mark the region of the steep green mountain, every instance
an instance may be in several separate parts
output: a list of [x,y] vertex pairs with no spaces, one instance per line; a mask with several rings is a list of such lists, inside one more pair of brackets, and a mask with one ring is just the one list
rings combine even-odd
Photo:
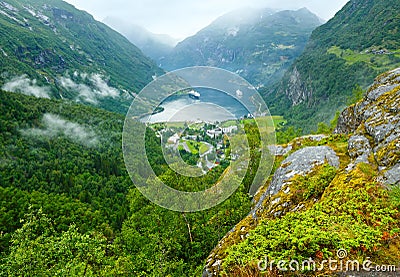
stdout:
[[150,59],[144,56],[138,48],[133,45],[125,38],[107,26],[94,20],[92,16],[85,12],[75,9],[72,5],[60,0],[8,0],[0,2],[0,84],[4,89],[47,98],[67,98],[116,111],[124,112],[131,101],[131,95],[137,92],[152,80],[152,76],[163,73]]
[[312,31],[321,24],[320,19],[306,9],[301,9],[297,11],[285,11],[277,12],[268,9],[264,10],[241,10],[230,13],[221,17],[195,35],[186,39],[178,44],[170,55],[160,62],[162,67],[168,70],[197,65],[220,67],[238,73],[256,86],[273,83],[280,78],[283,73],[297,57],[301,54]]
[[316,29],[312,34],[304,52],[290,68],[279,85],[267,89],[263,92],[272,112],[282,114],[291,124],[309,131],[315,128],[318,122],[327,122],[331,120],[337,110],[342,110],[352,97],[353,91],[358,85],[365,89],[373,80],[376,75],[396,67],[400,64],[400,35],[398,31],[400,24],[400,2],[395,0],[350,0],[330,21]]
[[139,48],[140,48],[143,53],[158,63],[159,62],[172,52],[173,48],[177,44],[177,40],[167,35],[159,34],[155,34],[140,26],[128,23],[120,19],[112,17],[108,17],[103,20],[104,23],[113,28],[122,34],[130,41]]

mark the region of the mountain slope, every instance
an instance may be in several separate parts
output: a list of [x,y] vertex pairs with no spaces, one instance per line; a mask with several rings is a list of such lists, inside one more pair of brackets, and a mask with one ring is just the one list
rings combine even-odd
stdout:
[[[122,150],[123,115],[69,101],[39,98],[0,90],[0,276],[55,276],[60,275],[89,276],[200,276],[202,263],[222,235],[226,233],[250,211],[250,199],[247,194],[255,173],[249,170],[243,182],[229,200],[214,208],[196,213],[181,213],[167,210],[154,204],[142,195],[129,178],[124,161]],[[193,178],[179,175],[166,164],[161,147],[161,142],[156,132],[149,128],[146,134],[146,152],[155,171],[167,185],[182,191],[199,188],[216,183],[226,167],[217,167],[200,178]],[[86,238],[101,238],[102,243],[95,246],[77,242],[76,234],[70,235],[71,228]],[[248,124],[249,141],[257,141],[256,124]],[[132,163],[139,166],[141,162],[133,156]],[[258,164],[256,153],[253,164]],[[91,254],[99,251],[104,254],[100,255]]]
[[0,83],[5,85],[4,89],[18,91],[43,97],[68,98],[121,112],[125,110],[129,102],[129,95],[139,90],[152,80],[153,75],[163,73],[152,61],[144,56],[138,48],[133,45],[125,38],[107,26],[94,20],[92,16],[76,9],[71,5],[59,0],[46,1],[42,0],[9,0],[0,2],[0,60],[1,72]]
[[43,211],[55,220],[57,230],[65,230],[74,222],[82,231],[99,230],[110,236],[119,228],[127,214],[127,200],[125,196],[132,185],[125,170],[121,150],[120,140],[124,116],[103,110],[59,100],[37,98],[20,94],[0,91],[0,208],[1,212],[0,219],[0,253],[7,253],[7,244],[13,232],[23,224],[20,220],[29,210],[43,208]]
[[[360,267],[360,276],[376,276],[375,265],[394,265],[394,270],[400,266],[399,252],[400,244],[398,233],[400,225],[400,152],[398,146],[400,142],[400,132],[398,127],[400,123],[400,67],[378,77],[362,100],[346,109],[340,116],[335,134],[306,136],[297,138],[287,145],[280,146],[284,151],[276,154],[276,171],[270,180],[258,193],[255,197],[252,211],[221,240],[208,258],[205,271],[212,276],[250,276],[265,276],[286,275],[281,269],[291,264],[294,276],[306,275],[311,276],[339,276],[346,271],[354,271],[350,268],[327,266],[326,261],[335,259],[344,263],[356,261],[361,265],[366,261],[370,261],[371,268]],[[305,268],[303,261],[314,261],[317,271],[312,267]],[[392,269],[381,276],[397,276]],[[347,254],[339,256],[338,250]],[[283,265],[278,261],[286,261]]]
[[304,52],[296,61],[278,86],[267,89],[263,92],[273,113],[283,114],[291,124],[309,131],[316,127],[317,123],[323,121],[328,122],[334,115],[336,110],[342,109],[347,103],[352,94],[355,85],[359,85],[364,89],[371,83],[376,75],[396,67],[400,65],[400,36],[398,30],[400,23],[400,2],[392,0],[375,1],[371,0],[352,0],[345,5],[342,10],[337,13],[333,19],[318,28],[313,32]]
[[152,33],[144,28],[140,26],[127,23],[120,19],[111,17],[108,17],[103,20],[104,23],[118,31],[126,37],[130,41],[139,48],[140,48],[143,53],[158,63],[168,55],[173,49],[177,42],[178,41],[168,35],[156,34]]
[[295,11],[285,11],[277,12],[267,9],[265,10],[254,10],[236,11],[221,17],[195,35],[179,43],[168,57],[160,63],[162,67],[169,70],[190,66],[200,65],[220,67],[238,73],[255,85],[261,85],[275,82],[302,51],[312,30],[321,24],[320,19],[306,9]]

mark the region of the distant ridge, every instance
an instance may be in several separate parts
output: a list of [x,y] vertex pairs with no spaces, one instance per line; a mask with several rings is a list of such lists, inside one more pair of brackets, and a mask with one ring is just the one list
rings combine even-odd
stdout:
[[236,72],[256,86],[261,86],[272,83],[280,79],[283,73],[302,52],[312,31],[322,23],[318,17],[304,8],[297,11],[276,11],[269,9],[256,10],[252,9],[239,10],[227,14],[219,18],[193,36],[181,41],[166,58],[159,61],[161,67],[167,70],[171,70],[191,66],[214,66]]

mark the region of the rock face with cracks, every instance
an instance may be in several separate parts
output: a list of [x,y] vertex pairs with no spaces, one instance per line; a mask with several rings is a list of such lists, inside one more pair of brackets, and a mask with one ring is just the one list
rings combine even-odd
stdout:
[[253,216],[256,217],[256,213],[258,209],[262,208],[262,204],[265,198],[275,195],[287,184],[290,183],[292,178],[297,175],[305,176],[313,170],[316,166],[328,163],[333,166],[339,167],[339,159],[334,150],[327,146],[316,146],[314,147],[309,147],[303,148],[295,152],[285,159],[275,173],[271,183],[267,190],[260,198],[252,212]]
[[367,92],[363,100],[349,107],[342,112],[338,120],[338,124],[334,132],[341,133],[353,134],[349,141],[349,154],[352,159],[349,169],[353,168],[357,163],[373,160],[378,164],[382,182],[389,184],[397,184],[400,180],[400,175],[396,170],[400,156],[400,68],[399,68],[382,75],[377,78],[374,83]]

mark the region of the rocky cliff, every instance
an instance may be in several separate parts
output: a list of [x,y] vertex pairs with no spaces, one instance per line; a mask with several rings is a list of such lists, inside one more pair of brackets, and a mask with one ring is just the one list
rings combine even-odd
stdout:
[[369,162],[368,157],[372,154],[375,162],[378,166],[380,180],[387,184],[398,184],[400,179],[400,102],[400,68],[399,68],[382,75],[376,79],[363,100],[351,106],[344,110],[339,118],[335,133],[348,133],[353,134],[349,140],[349,154],[353,161],[349,166],[350,169],[361,162]]
[[[253,209],[249,215],[224,237],[208,257],[203,276],[261,276],[258,260],[273,260],[313,259],[318,266],[326,257],[336,257],[337,249],[346,250],[346,256],[340,258],[345,262],[357,258],[360,262],[371,259],[373,264],[400,264],[398,231],[400,226],[398,194],[394,196],[400,182],[400,68],[379,76],[368,90],[364,98],[341,113],[334,134],[308,136],[295,139],[287,145],[275,146],[270,149],[276,156],[276,170],[267,183],[255,196]],[[283,272],[278,272],[276,265],[267,269],[268,276],[277,276]],[[323,272],[335,275],[332,270],[324,268]],[[311,276],[316,274],[308,269]]]

